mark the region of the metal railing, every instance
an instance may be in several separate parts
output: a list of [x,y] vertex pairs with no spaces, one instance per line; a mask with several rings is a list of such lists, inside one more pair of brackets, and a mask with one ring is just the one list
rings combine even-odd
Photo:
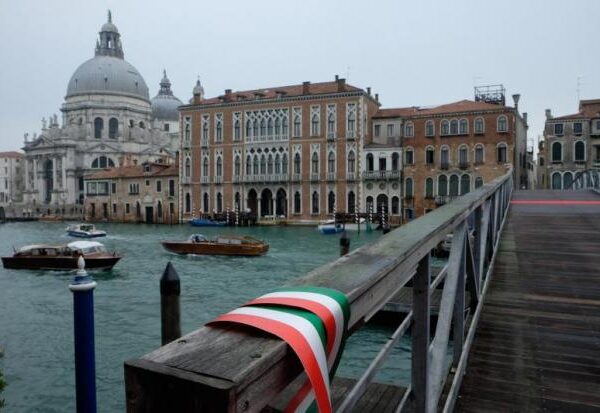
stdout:
[[[412,331],[411,383],[395,410],[400,412],[411,399],[411,409],[417,412],[452,411],[465,370],[469,352],[489,284],[501,233],[508,210],[513,186],[512,169],[507,174],[391,232],[369,245],[364,246],[291,282],[292,286],[315,285],[333,288],[345,294],[352,308],[347,331],[352,334],[368,321],[408,283],[412,282],[412,306],[411,310],[343,400],[337,412],[352,411],[388,355],[410,326]],[[302,373],[300,364],[284,342],[275,338],[258,335],[247,329],[218,329],[203,327],[138,359],[125,361],[125,376],[128,412],[159,411],[160,406],[203,406],[207,411],[259,412]],[[449,261],[434,278],[430,269],[431,250],[453,233]],[[432,291],[443,284],[438,320],[434,334],[430,339]],[[449,341],[453,342],[452,357],[449,358]],[[163,388],[170,388],[170,392],[156,392]],[[467,306],[465,298],[466,293],[471,298]]]

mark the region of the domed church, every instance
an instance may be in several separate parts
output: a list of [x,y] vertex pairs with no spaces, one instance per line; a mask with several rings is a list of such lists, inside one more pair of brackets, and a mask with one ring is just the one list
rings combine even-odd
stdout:
[[31,206],[54,207],[78,204],[84,199],[83,176],[108,167],[140,164],[145,161],[170,163],[174,161],[178,145],[179,124],[177,107],[183,103],[173,95],[170,82],[164,70],[157,96],[150,99],[148,87],[143,77],[135,67],[125,60],[120,34],[108,11],[108,20],[101,28],[97,39],[94,57],[81,64],[75,71],[68,82],[66,95],[61,110],[62,114],[61,125],[57,115],[42,120],[41,133],[30,139],[26,133],[23,149],[26,157],[24,202]]

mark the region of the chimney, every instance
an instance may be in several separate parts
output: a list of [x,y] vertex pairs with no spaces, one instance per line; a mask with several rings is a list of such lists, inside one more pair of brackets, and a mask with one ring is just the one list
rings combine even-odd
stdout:
[[527,125],[528,117],[528,113],[526,112],[525,111],[522,115],[524,123],[526,124],[524,125]]
[[232,99],[232,90],[230,89],[225,89],[225,100],[226,102],[230,102]]
[[378,102],[379,102],[379,96],[377,92],[375,95],[375,101]]
[[518,103],[520,98],[520,94],[513,94],[512,96],[513,98],[515,110],[518,112]]
[[371,96],[371,87],[367,87],[367,92],[368,96]]
[[339,79],[339,77],[336,73],[335,78],[336,83]]
[[550,119],[552,119],[551,109],[546,109],[545,111],[545,115],[547,120]]
[[310,82],[308,81],[304,81],[302,85],[302,93],[303,95],[307,95],[310,94]]
[[345,79],[343,78],[338,78],[336,79],[337,85],[337,91],[340,92],[345,92]]

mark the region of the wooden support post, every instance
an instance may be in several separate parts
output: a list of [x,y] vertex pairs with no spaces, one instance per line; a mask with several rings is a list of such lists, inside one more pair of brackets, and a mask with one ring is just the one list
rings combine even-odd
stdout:
[[344,230],[341,235],[340,240],[340,256],[345,256],[343,255],[349,254],[348,253],[350,249],[350,239],[347,235],[346,231]]
[[428,393],[429,385],[428,381],[429,363],[430,307],[429,284],[430,286],[430,267],[429,254],[419,261],[415,275],[413,279],[413,315],[414,319],[412,327],[412,358],[411,373],[412,379],[411,383],[414,400],[414,407],[416,412],[428,412],[430,409],[430,401],[428,398]]
[[164,345],[181,337],[180,316],[180,280],[171,262],[168,262],[160,281],[161,305],[161,344]]

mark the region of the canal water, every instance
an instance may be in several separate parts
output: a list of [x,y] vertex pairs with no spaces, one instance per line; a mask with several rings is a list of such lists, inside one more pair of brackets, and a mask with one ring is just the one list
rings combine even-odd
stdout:
[[[110,271],[92,273],[98,284],[95,291],[96,361],[98,412],[121,412],[125,410],[123,361],[141,356],[160,346],[160,307],[159,280],[167,262],[171,260],[181,279],[182,334],[189,333],[217,316],[339,257],[338,236],[320,234],[312,227],[203,228],[199,231],[187,226],[161,226],[126,224],[103,224],[98,226],[110,234],[101,240],[108,248],[124,254],[124,258]],[[4,374],[7,385],[0,397],[6,400],[5,412],[62,412],[75,410],[72,295],[68,288],[73,273],[23,270],[8,270],[0,268],[0,346],[5,354],[0,360],[0,369]],[[195,231],[210,236],[218,233],[247,234],[269,241],[270,249],[266,256],[249,258],[205,256],[184,257],[171,254],[161,249],[160,239],[185,239]],[[0,256],[12,255],[13,248],[36,243],[64,243],[74,240],[65,234],[65,223],[28,222],[0,224]],[[355,334],[349,340],[337,374],[347,377],[357,377],[391,334],[393,328],[383,325],[369,325]],[[405,339],[394,351],[376,380],[405,386],[410,380],[410,361],[409,342]],[[381,232],[350,232],[351,250],[377,240]]]

